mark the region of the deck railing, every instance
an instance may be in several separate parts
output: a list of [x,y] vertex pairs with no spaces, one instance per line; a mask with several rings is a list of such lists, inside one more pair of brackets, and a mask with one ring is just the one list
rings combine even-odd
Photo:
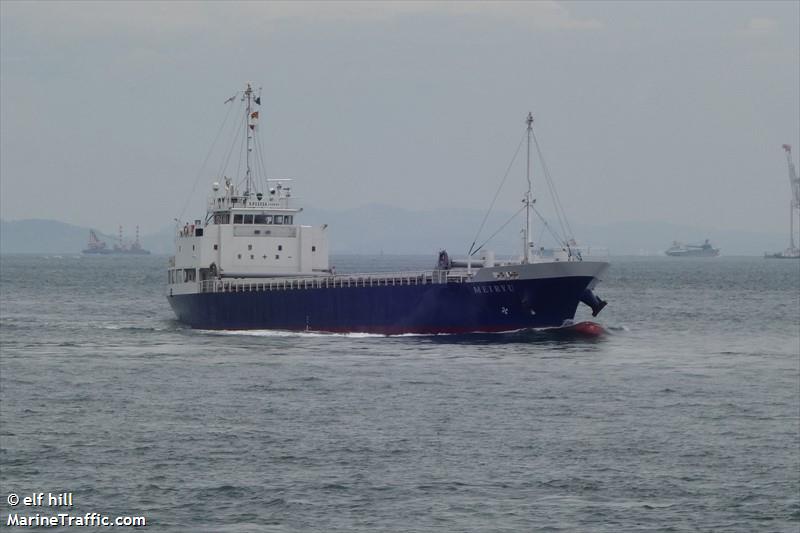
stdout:
[[442,270],[393,273],[343,274],[324,276],[290,277],[280,277],[257,279],[220,279],[204,280],[200,282],[200,292],[208,293],[225,292],[241,292],[343,288],[369,287],[458,283],[462,283],[470,279],[470,275]]

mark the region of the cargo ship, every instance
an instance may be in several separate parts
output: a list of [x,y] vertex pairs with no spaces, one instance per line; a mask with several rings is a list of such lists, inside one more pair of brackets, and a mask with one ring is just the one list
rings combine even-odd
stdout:
[[592,291],[609,267],[608,261],[586,260],[566,238],[559,252],[546,258],[538,256],[531,238],[531,213],[536,214],[530,180],[530,157],[533,116],[527,115],[528,152],[527,189],[522,200],[525,213],[523,249],[518,261],[496,261],[494,254],[473,245],[465,259],[453,259],[443,250],[433,257],[430,270],[387,273],[336,273],[329,260],[328,225],[312,226],[301,224],[302,208],[294,203],[292,180],[256,177],[251,164],[261,161],[262,150],[257,140],[260,99],[250,84],[226,102],[240,101],[244,113],[241,151],[246,157],[239,182],[222,174],[211,186],[204,217],[176,227],[175,254],[168,261],[166,296],[180,322],[201,329],[250,329],[383,334],[432,334],[494,332],[570,326],[581,301],[591,307],[594,316],[607,304]]

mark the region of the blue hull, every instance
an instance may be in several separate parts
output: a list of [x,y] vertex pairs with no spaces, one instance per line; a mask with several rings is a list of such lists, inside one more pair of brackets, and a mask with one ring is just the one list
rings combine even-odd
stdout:
[[555,278],[462,283],[368,287],[348,287],[184,294],[167,297],[180,321],[195,328],[208,329],[265,329],[336,332],[360,332],[384,334],[418,333],[423,334],[509,331],[527,328],[556,327],[573,318],[582,293],[594,278],[572,276]]

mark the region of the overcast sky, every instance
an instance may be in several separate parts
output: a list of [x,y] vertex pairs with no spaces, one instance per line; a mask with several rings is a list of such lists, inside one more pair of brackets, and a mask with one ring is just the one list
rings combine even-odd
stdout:
[[[200,169],[228,108],[222,102],[250,81],[263,88],[261,131],[270,176],[295,177],[295,193],[309,206],[345,209],[375,202],[426,210],[444,206],[486,209],[522,136],[526,112],[534,112],[536,134],[573,225],[627,221],[661,221],[723,229],[787,232],[789,191],[783,142],[800,149],[800,2],[402,2],[218,2],[0,2],[0,214],[4,219],[51,218],[113,232],[118,224],[148,232],[162,229],[179,215],[199,177],[184,218],[200,218],[218,161]],[[525,188],[523,159],[516,166],[501,195],[499,210],[514,211]],[[542,192],[541,171],[534,169],[534,190]]]

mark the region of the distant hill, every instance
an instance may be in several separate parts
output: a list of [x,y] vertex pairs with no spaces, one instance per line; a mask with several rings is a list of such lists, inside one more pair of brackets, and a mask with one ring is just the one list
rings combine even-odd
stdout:
[[691,244],[700,244],[707,238],[715,247],[720,249],[722,257],[739,255],[760,256],[769,251],[777,251],[785,249],[788,244],[788,235],[749,231],[704,228],[660,222],[623,222],[614,224],[580,227],[574,228],[584,242],[607,246],[613,255],[663,255],[664,251],[675,241]]
[[[347,210],[333,210],[309,208],[302,213],[303,224],[328,224],[331,250],[337,253],[349,253],[372,254],[384,252],[388,254],[435,254],[442,249],[446,249],[452,254],[459,255],[467,253],[485,213],[471,209],[414,210],[374,204]],[[496,250],[515,250],[520,247],[519,227],[509,227],[492,241],[492,248]],[[479,245],[510,217],[508,213],[495,213],[489,217],[477,243]]]
[[[466,253],[484,216],[482,211],[469,209],[415,210],[382,205],[369,205],[353,209],[333,210],[308,207],[299,218],[305,224],[328,224],[332,253],[375,254],[434,254],[444,247],[455,257]],[[707,238],[726,255],[760,255],[767,251],[777,251],[786,248],[788,236],[780,234],[699,228],[660,222],[626,222],[604,225],[575,225],[574,229],[580,244],[607,248],[612,255],[660,255],[674,240],[697,244]],[[86,245],[90,228],[49,220],[0,221],[0,253],[79,253]],[[522,221],[518,216],[486,246],[499,254],[519,252],[521,244],[520,228]],[[155,254],[170,254],[173,249],[175,228],[171,224],[158,232],[141,236],[142,246]],[[477,243],[481,244],[511,217],[509,213],[495,213],[489,217]],[[116,237],[97,234],[110,245],[116,241]],[[534,229],[535,240],[543,233],[539,224]]]
[[[53,220],[28,219],[26,220],[10,221],[0,220],[0,253],[78,253],[85,248],[88,241],[89,229]],[[98,233],[98,237],[108,241],[110,237]]]
[[[70,254],[79,253],[86,248],[91,228],[74,225],[54,220],[30,219],[9,221],[0,219],[0,253],[29,253]],[[169,240],[169,245],[162,245],[163,241],[170,239],[173,233],[171,228],[163,230],[154,236],[142,236],[141,241],[142,246],[154,253],[169,253],[173,241]],[[95,230],[96,235],[110,247],[117,242],[117,236],[105,234]],[[158,249],[151,248],[149,244],[158,245]],[[169,238],[161,233],[169,233]]]
[[[354,253],[431,254],[443,248],[457,256],[466,253],[485,214],[476,209],[444,209],[432,211],[420,211],[380,205],[370,205],[359,208],[339,211],[311,208],[302,214],[304,223],[319,224],[327,222],[330,226],[331,250],[338,253]],[[766,251],[784,250],[788,242],[788,235],[696,227],[660,222],[641,222],[635,221],[600,225],[572,224],[579,244],[607,248],[612,255],[661,255],[676,240],[686,243],[700,243],[707,238],[726,255],[761,255]],[[486,246],[500,253],[518,253],[522,247],[520,229],[523,222],[521,216],[513,221]],[[480,244],[511,218],[511,213],[494,213],[487,220],[478,242]],[[537,220],[534,224],[534,241],[545,233]],[[550,238],[544,246],[552,246],[555,242]]]
[[141,243],[144,248],[151,251],[154,254],[161,254],[170,255],[174,253],[174,249],[176,230],[175,225],[171,225],[165,227],[157,232],[144,235],[141,238]]

